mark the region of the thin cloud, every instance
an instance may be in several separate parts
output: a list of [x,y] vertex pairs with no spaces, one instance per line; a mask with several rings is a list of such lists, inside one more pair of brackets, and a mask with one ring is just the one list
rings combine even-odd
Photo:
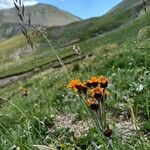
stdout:
[[[7,9],[13,7],[14,7],[13,2],[13,0],[0,0],[0,9]],[[25,6],[27,6],[34,5],[38,3],[38,0],[23,0]]]

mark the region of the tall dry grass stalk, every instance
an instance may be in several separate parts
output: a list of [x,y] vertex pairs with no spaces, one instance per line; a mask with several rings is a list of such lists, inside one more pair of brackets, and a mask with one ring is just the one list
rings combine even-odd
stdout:
[[46,41],[51,49],[55,55],[60,64],[64,70],[67,78],[68,78],[69,81],[71,78],[71,77],[69,73],[62,60],[57,53],[52,44],[48,38],[46,34],[43,34],[45,33],[41,31],[41,33],[43,37]]
[[25,8],[23,3],[22,0],[13,0],[14,5],[17,11],[17,14],[20,20],[20,22],[21,30],[24,36],[25,36],[28,43],[31,47],[32,49],[33,47],[33,41],[32,43],[31,38],[27,31],[27,30],[24,19],[25,13]]
[[[20,22],[21,30],[26,39],[28,43],[31,47],[33,50],[33,43],[29,34],[28,35],[28,31],[24,20],[25,12],[25,8],[23,3],[22,0],[12,0],[14,1],[14,5],[16,9]],[[28,23],[31,29],[35,32],[37,32],[41,34],[48,44],[51,49],[55,55],[60,64],[64,70],[65,74],[68,79],[69,81],[71,77],[61,58],[59,56],[54,48],[53,44],[50,41],[47,36],[47,35],[43,29],[44,28],[35,25],[31,25],[31,12],[29,15]]]

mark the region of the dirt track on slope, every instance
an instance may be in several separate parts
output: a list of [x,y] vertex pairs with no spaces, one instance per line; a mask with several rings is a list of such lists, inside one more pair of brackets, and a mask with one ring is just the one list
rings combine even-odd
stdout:
[[[46,64],[39,66],[35,68],[31,69],[30,70],[19,73],[16,73],[14,74],[1,77],[0,78],[0,88],[2,88],[11,84],[15,83],[19,81],[25,80],[30,77],[36,74],[51,68],[55,68],[53,69],[60,68],[61,66],[61,65],[58,60],[56,60],[51,62],[50,62]],[[63,58],[62,58],[64,65],[68,65],[72,63],[86,58],[87,57],[85,56],[87,55],[82,56],[82,58],[78,58],[76,57],[72,60],[68,60],[68,58],[75,56],[76,56],[75,54],[71,54],[67,56],[66,56]],[[88,55],[87,56],[90,57],[91,57],[91,54],[90,54]]]

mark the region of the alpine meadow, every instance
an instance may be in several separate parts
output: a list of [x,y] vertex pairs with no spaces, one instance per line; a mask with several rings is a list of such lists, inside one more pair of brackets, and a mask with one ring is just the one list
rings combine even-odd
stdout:
[[[123,0],[102,16],[85,19],[61,9],[48,3],[39,3],[29,6],[24,5],[26,0],[12,0],[13,7],[6,9],[0,9],[0,150],[150,150],[150,0]],[[85,1],[83,0],[82,4],[87,5]],[[59,3],[66,3],[63,0]]]

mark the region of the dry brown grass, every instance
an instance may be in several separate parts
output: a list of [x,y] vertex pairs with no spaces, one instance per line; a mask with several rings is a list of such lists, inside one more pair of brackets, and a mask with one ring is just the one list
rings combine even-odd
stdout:
[[[25,10],[24,5],[22,1],[23,0],[13,0],[15,8],[16,8],[17,13],[20,20],[20,24],[21,30],[24,36],[25,36],[28,43],[31,47],[32,49],[33,47],[33,42],[31,40],[30,34],[29,36],[25,23],[24,18],[24,12]],[[30,20],[29,23],[31,22]]]

